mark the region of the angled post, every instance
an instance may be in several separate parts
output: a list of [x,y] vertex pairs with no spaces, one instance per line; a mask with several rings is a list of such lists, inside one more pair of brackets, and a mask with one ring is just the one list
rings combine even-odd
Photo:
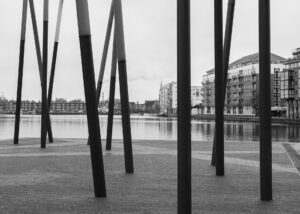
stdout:
[[50,113],[46,111],[48,110],[47,99],[47,73],[48,43],[48,21],[49,13],[48,15],[49,5],[49,0],[44,0],[43,24],[43,42],[42,69],[42,99],[41,97],[42,102],[42,106],[41,127],[41,148],[46,148],[47,127],[47,112],[48,114]]
[[[110,41],[112,27],[114,16],[114,0],[112,0],[109,16],[106,32],[105,40],[103,49],[100,67],[99,75],[96,89],[97,107],[98,107],[100,99],[101,92],[102,86],[106,63],[108,50]],[[88,137],[87,145],[89,145],[89,139]]]
[[28,0],[23,0],[22,18],[21,29],[20,47],[19,58],[18,78],[17,93],[16,108],[15,117],[15,121],[14,140],[14,144],[18,144],[19,138],[20,117],[21,105],[22,90],[23,72],[24,58],[25,46],[26,26],[27,16]]
[[55,73],[56,63],[58,47],[59,43],[59,39],[61,22],[63,7],[64,0],[60,0],[58,10],[56,27],[55,38],[53,49],[52,60],[50,74],[49,86],[48,93],[48,106],[50,110],[51,108],[52,95],[54,79]]
[[109,16],[107,27],[106,34],[102,56],[101,60],[100,69],[97,85],[97,100],[99,103],[101,92],[102,86],[104,73],[106,64],[107,56],[110,40],[111,35],[112,27],[114,16],[114,0],[112,0],[111,7],[110,11]]
[[178,119],[177,128],[178,132],[177,141],[177,152],[178,156],[177,163],[178,170],[177,185],[177,195],[178,205],[177,209],[179,214],[190,214],[192,209],[191,182],[191,107],[191,67],[190,34],[190,0],[177,0],[177,75],[178,93],[177,91],[178,107],[177,114]]
[[90,26],[88,4],[87,0],[76,0],[77,17],[78,23],[80,45],[83,77],[86,105],[87,116],[88,126],[88,130],[90,138],[90,148],[92,168],[94,185],[94,191],[95,197],[106,197],[106,190],[104,170],[102,151],[99,120],[97,108],[96,92],[94,70],[94,66],[91,39]]
[[259,0],[259,70],[260,100],[260,156],[260,184],[261,200],[266,201],[272,200],[272,151],[271,118],[271,80],[270,53],[271,55],[270,48],[270,0]]
[[[232,32],[234,16],[235,2],[235,0],[228,0],[227,14],[225,32],[224,44],[223,53],[223,67],[224,77],[224,81],[223,96],[224,94],[223,101],[223,111],[224,113],[225,99],[227,82],[228,71],[230,54],[231,44]],[[215,147],[216,141],[215,143],[216,137],[216,133],[215,131],[214,135],[211,164],[213,166],[215,166],[216,152],[216,145]]]
[[224,93],[223,91],[224,87],[223,58],[223,27],[222,6],[222,0],[214,0],[214,17],[215,49],[215,121],[216,143],[216,176],[224,176],[224,111],[223,113],[224,97],[223,99]]
[[117,57],[116,40],[116,36],[114,31],[113,48],[112,56],[111,69],[110,90],[109,95],[109,104],[108,121],[107,126],[106,145],[106,150],[111,150],[112,132],[113,124],[114,108],[115,90],[116,75],[117,63]]
[[117,49],[118,64],[119,76],[120,91],[121,103],[122,122],[123,134],[124,152],[125,160],[125,167],[126,173],[134,173],[133,160],[132,149],[131,126],[130,121],[129,104],[128,87],[127,72],[126,59],[125,46],[124,31],[123,22],[122,7],[121,0],[114,0],[115,18],[116,33]]
[[[32,24],[33,28],[34,37],[37,60],[38,64],[39,72],[41,86],[42,88],[42,69],[43,71],[42,61],[41,50],[39,40],[37,25],[36,17],[35,12],[34,2],[33,0],[29,0],[29,4],[31,13]],[[48,134],[49,142],[53,142],[53,138],[52,131],[51,122],[49,112],[47,115],[47,120],[46,122]]]

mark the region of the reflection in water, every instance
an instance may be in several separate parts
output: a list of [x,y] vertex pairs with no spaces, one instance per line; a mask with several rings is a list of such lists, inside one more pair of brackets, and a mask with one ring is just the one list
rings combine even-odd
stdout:
[[[168,118],[160,118],[148,116],[138,116],[132,115],[131,117],[132,139],[146,139],[177,140],[177,120]],[[87,138],[87,124],[85,115],[51,115],[53,131],[54,136],[58,138]],[[225,141],[259,141],[259,123],[243,122],[226,122],[224,127]],[[296,125],[280,125],[276,124],[272,126],[272,133],[273,141],[281,141],[299,142],[300,134],[300,126]],[[21,118],[20,133],[20,137],[40,137],[40,116],[36,115],[23,115]],[[214,130],[215,126],[213,121],[192,121],[191,128],[193,140],[213,140]],[[14,128],[14,115],[5,115],[0,117],[0,139],[12,139]],[[122,139],[122,123],[120,116],[115,116],[113,128],[113,139]],[[107,115],[100,115],[100,125],[102,138],[106,137]]]

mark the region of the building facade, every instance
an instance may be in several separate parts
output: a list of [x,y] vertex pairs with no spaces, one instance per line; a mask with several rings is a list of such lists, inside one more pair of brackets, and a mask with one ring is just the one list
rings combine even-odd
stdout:
[[286,116],[289,118],[300,118],[300,80],[299,82],[300,76],[300,48],[296,48],[292,53],[293,57],[285,61],[285,68],[281,73],[280,77],[281,81],[280,85],[281,94],[281,98],[287,110]]
[[[225,97],[224,114],[233,115],[247,115],[251,116],[258,115],[259,101],[259,53],[254,54],[243,57],[235,61],[229,65]],[[280,73],[284,68],[284,63],[285,59],[275,54],[271,54],[271,98],[272,106],[277,107],[281,106],[280,91]],[[214,70],[209,70],[203,77],[202,84],[203,88],[202,88],[204,112],[206,114],[215,114],[215,103],[214,105],[215,97]]]
[[[174,80],[173,82],[163,85],[162,83],[161,85],[159,93],[159,97],[160,113],[165,114],[177,114],[177,84]],[[191,107],[201,104],[202,100],[201,86],[191,86]]]

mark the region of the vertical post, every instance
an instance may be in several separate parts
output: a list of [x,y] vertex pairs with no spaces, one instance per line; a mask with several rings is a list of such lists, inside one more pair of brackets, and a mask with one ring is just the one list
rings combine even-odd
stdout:
[[270,0],[259,0],[259,69],[260,103],[260,180],[261,200],[266,201],[272,200],[272,151],[271,128],[271,100],[270,67]]
[[191,213],[191,142],[191,114],[190,110],[191,102],[191,76],[190,72],[191,68],[190,61],[190,0],[177,0],[177,69],[178,99],[178,111],[177,109],[178,117],[178,137],[177,148],[178,158],[177,162],[178,172],[177,190],[178,204],[178,214],[186,214]]
[[90,138],[90,148],[92,168],[94,185],[94,192],[96,197],[106,197],[106,191],[104,169],[102,151],[100,131],[96,97],[96,92],[94,70],[94,66],[92,49],[91,42],[89,15],[88,4],[87,0],[76,0],[77,17],[78,23],[81,54],[83,76],[87,115],[88,126],[88,130]]
[[118,59],[119,77],[120,90],[121,104],[122,122],[123,132],[124,152],[125,160],[125,165],[126,173],[133,173],[134,171],[133,163],[132,148],[131,128],[130,124],[129,103],[128,91],[127,72],[126,59],[125,48],[124,31],[123,24],[122,7],[121,0],[114,0],[115,16],[116,35],[117,45],[117,55]]
[[111,150],[112,131],[113,125],[114,106],[115,92],[116,73],[117,63],[117,58],[116,39],[116,35],[114,35],[113,46],[112,60],[111,67],[111,71],[110,88],[109,101],[109,105],[108,120],[107,127],[106,146],[106,150]]
[[[101,92],[102,87],[103,79],[105,68],[107,56],[109,45],[111,33],[112,26],[113,22],[114,14],[114,0],[112,0],[110,12],[107,27],[106,34],[103,51],[102,54],[100,69],[97,85],[96,90],[97,107],[99,104],[99,103]],[[87,144],[88,146],[89,144],[89,138]]]
[[17,95],[17,99],[15,117],[15,123],[14,140],[14,144],[18,144],[19,138],[20,117],[21,105],[22,90],[23,72],[24,58],[25,44],[26,28],[27,14],[28,0],[23,0],[22,18],[21,29],[20,49],[19,56],[19,61],[18,76]]
[[44,0],[43,25],[43,59],[42,68],[43,66],[42,73],[42,107],[41,126],[41,148],[45,148],[46,146],[47,128],[46,124],[47,118],[47,108],[48,110],[47,101],[47,67],[48,47],[48,18],[49,0]]
[[[40,46],[38,33],[37,26],[35,11],[34,4],[33,0],[29,0],[29,2],[31,13],[32,24],[33,28],[34,38],[35,43],[37,60],[39,69],[39,73],[41,85],[42,87],[42,75],[43,69],[41,51]],[[48,115],[47,113],[47,118],[46,122],[48,134],[49,142],[53,142],[53,138],[51,124],[49,113],[48,109],[47,108]]]
[[[223,113],[224,111],[225,102],[226,90],[227,82],[228,70],[230,54],[231,44],[232,32],[234,15],[235,1],[236,0],[228,0],[227,16],[226,21],[225,36],[224,41],[223,58],[223,62],[224,82],[224,86],[223,90],[224,95],[223,100]],[[214,166],[215,166],[216,152],[216,145],[215,147],[216,141],[216,131],[214,134],[213,148],[212,153],[212,158],[211,165]]]
[[215,48],[215,121],[216,143],[216,176],[224,176],[224,115],[223,108],[224,98],[223,100],[224,93],[223,91],[224,87],[223,58],[223,27],[222,6],[222,0],[214,0],[214,14]]
[[59,40],[61,21],[62,13],[64,0],[60,0],[59,5],[57,17],[56,30],[55,35],[55,39],[54,43],[52,59],[51,68],[50,78],[49,82],[48,97],[48,104],[49,110],[51,107],[52,95],[54,79],[56,63],[58,46],[59,42]]

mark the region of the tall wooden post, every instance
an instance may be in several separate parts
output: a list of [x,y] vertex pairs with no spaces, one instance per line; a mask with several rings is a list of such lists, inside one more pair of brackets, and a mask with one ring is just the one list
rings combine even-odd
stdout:
[[223,58],[223,28],[222,5],[222,0],[214,0],[214,22],[215,22],[214,26],[215,36],[215,118],[216,146],[216,176],[220,176],[224,175],[224,111],[223,113],[224,97],[223,99],[224,93],[223,91],[224,87]]
[[[36,53],[39,70],[39,73],[41,86],[42,88],[42,76],[43,68],[42,61],[41,50],[39,40],[37,25],[36,17],[35,12],[34,2],[33,0],[29,0],[30,9],[33,29]],[[46,116],[47,118],[46,123],[48,134],[49,142],[53,142],[53,138],[52,131],[51,123],[49,113],[49,111],[46,112],[48,112]]]
[[113,123],[114,108],[115,90],[116,75],[117,63],[117,57],[116,40],[116,36],[114,32],[113,49],[112,57],[111,70],[110,88],[109,101],[109,105],[108,120],[107,127],[106,146],[106,150],[111,150],[112,133]]
[[79,32],[79,36],[81,53],[82,66],[84,85],[88,126],[88,130],[90,138],[90,147],[92,168],[93,174],[94,188],[94,192],[96,197],[106,197],[106,191],[104,170],[103,161],[101,141],[99,122],[97,107],[96,92],[94,70],[94,66],[91,39],[90,26],[88,4],[87,0],[76,0],[77,16]]
[[102,86],[104,73],[105,69],[107,56],[109,45],[111,34],[113,21],[114,15],[114,0],[112,0],[111,7],[110,11],[109,16],[107,27],[106,34],[102,56],[101,60],[100,69],[97,85],[97,100],[99,103],[101,92]]
[[22,18],[21,29],[20,49],[19,56],[19,61],[18,76],[17,95],[16,105],[15,120],[14,140],[14,144],[18,144],[19,138],[20,117],[21,106],[22,88],[23,74],[24,56],[25,46],[26,26],[27,16],[28,0],[23,0]]
[[43,67],[42,72],[42,106],[41,127],[41,148],[45,148],[46,147],[47,127],[47,112],[48,108],[47,101],[47,68],[48,48],[48,20],[49,0],[44,0],[44,4],[43,23],[43,57],[42,55],[43,60],[42,67]]
[[177,148],[178,158],[177,162],[178,170],[177,186],[178,208],[178,214],[187,214],[191,213],[191,165],[191,112],[190,108],[191,104],[191,81],[190,46],[190,0],[177,0],[177,65],[178,103],[178,108],[177,112],[178,116],[178,137]]
[[[113,22],[114,14],[114,0],[112,0],[109,16],[108,22],[107,26],[105,39],[104,46],[102,54],[101,62],[99,75],[96,90],[97,107],[99,104],[100,98],[103,80],[103,78],[105,70],[107,56],[109,45],[111,33],[112,26]],[[89,145],[89,139],[88,137],[87,145]]]
[[114,0],[115,12],[115,21],[116,29],[117,51],[118,60],[119,78],[120,89],[121,105],[122,118],[123,138],[124,145],[125,167],[126,173],[133,173],[134,171],[133,163],[132,148],[131,127],[130,123],[129,104],[128,89],[127,72],[126,59],[125,48],[124,31],[123,24],[122,7],[121,0]]
[[[236,0],[228,0],[227,16],[226,21],[225,36],[224,40],[223,57],[223,62],[224,82],[224,86],[223,90],[224,94],[223,100],[223,113],[224,111],[225,102],[226,90],[227,82],[228,70],[230,54],[231,44],[232,32],[234,15],[235,1]],[[216,141],[216,131],[214,134],[213,148],[212,151],[212,158],[211,165],[214,166],[215,166],[216,152],[216,145],[215,147]]]
[[59,42],[60,29],[61,23],[61,19],[62,15],[63,7],[64,0],[60,0],[58,10],[56,27],[55,38],[53,49],[52,61],[51,66],[51,70],[49,83],[48,96],[48,105],[50,110],[51,108],[52,95],[54,79],[55,74],[55,70],[56,64],[57,54]]
[[261,200],[266,201],[272,200],[272,150],[271,127],[271,80],[270,75],[271,71],[270,64],[270,0],[259,0],[259,67],[260,101],[260,180]]

